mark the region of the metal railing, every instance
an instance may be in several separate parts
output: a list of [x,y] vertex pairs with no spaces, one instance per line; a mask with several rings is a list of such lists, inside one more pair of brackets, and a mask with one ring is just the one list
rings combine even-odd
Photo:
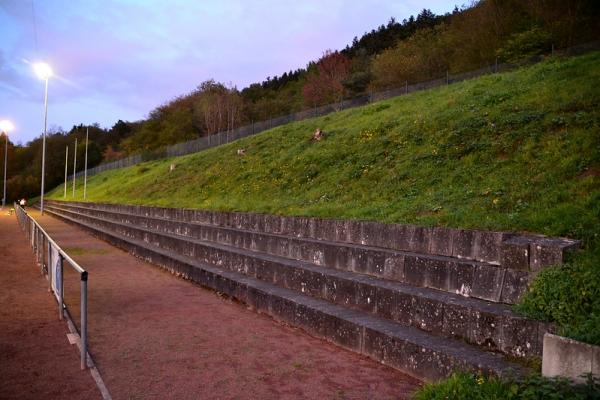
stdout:
[[64,319],[64,312],[67,311],[69,318],[72,314],[64,300],[64,291],[63,270],[65,262],[80,276],[80,344],[81,370],[87,369],[87,303],[88,273],[64,251],[26,211],[22,207],[15,203],[14,207],[19,224],[33,249],[42,274],[45,275],[49,283],[49,291],[53,292],[58,302],[58,311],[60,320]]

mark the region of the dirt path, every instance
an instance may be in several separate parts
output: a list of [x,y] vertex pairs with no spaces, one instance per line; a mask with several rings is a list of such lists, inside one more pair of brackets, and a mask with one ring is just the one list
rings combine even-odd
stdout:
[[109,391],[114,399],[199,399],[371,399],[406,398],[419,382],[369,359],[312,337],[300,330],[279,323],[264,315],[260,315],[194,284],[175,277],[95,238],[77,228],[46,216],[40,218],[39,213],[32,213],[58,243],[89,271],[89,337],[90,349]]
[[48,283],[41,275],[35,262],[33,254],[14,216],[8,216],[5,211],[0,213],[0,399],[101,399],[100,393],[89,372],[79,370],[79,352],[68,343],[66,335],[68,331],[66,323],[58,319],[57,303],[47,291]]

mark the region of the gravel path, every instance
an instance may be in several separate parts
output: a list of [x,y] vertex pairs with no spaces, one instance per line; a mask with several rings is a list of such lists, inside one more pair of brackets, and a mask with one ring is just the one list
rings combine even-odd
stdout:
[[15,216],[7,216],[6,209],[0,213],[0,399],[101,399],[100,393],[89,372],[80,370],[80,365],[78,349],[70,345],[66,336],[68,329],[65,322],[58,319],[57,303],[48,291],[48,281],[41,276],[32,251],[19,227]]
[[[49,234],[89,272],[89,335],[90,351],[109,391],[114,399],[346,399],[388,399],[407,398],[418,384],[416,380],[367,358],[350,352],[313,337],[298,329],[277,322],[269,317],[247,309],[242,305],[221,297],[214,292],[173,276],[99,240],[77,228],[47,216],[32,212]],[[67,300],[76,306],[77,292],[77,281],[65,277]],[[44,282],[37,274],[37,288],[51,305]],[[76,350],[71,350],[74,368],[78,366]],[[31,253],[25,257],[31,265]],[[60,340],[66,342],[63,332]]]

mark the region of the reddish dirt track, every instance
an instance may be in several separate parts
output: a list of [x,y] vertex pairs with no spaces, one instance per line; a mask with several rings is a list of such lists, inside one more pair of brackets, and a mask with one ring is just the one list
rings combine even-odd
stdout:
[[18,225],[15,216],[8,216],[5,208],[0,217],[0,399],[101,399],[100,393],[89,372],[79,370],[79,351],[67,341],[68,328],[64,321],[59,321],[57,304],[48,291],[48,282],[41,275],[34,258],[32,251]]
[[[39,213],[32,212],[52,237],[89,272],[89,335],[90,351],[113,399],[301,399],[386,399],[407,398],[418,385],[418,381],[374,361],[313,337],[300,330],[277,322],[267,316],[259,314],[199,286],[175,277],[169,273],[142,261],[91,236],[80,229]],[[46,282],[37,273],[36,287],[53,311],[53,305],[46,291]],[[77,351],[67,347],[75,370],[78,366]],[[30,252],[25,257],[30,267],[32,257]],[[63,332],[59,340],[67,343]]]

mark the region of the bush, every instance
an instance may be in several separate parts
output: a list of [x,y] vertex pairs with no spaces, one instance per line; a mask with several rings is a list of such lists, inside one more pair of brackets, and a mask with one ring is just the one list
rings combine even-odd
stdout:
[[459,400],[463,399],[467,400],[502,399],[511,399],[515,397],[511,393],[511,386],[497,379],[488,379],[481,377],[474,377],[471,375],[463,373],[456,373],[446,380],[432,384],[427,384],[420,389],[414,396],[414,400],[449,400],[454,399]]
[[550,50],[552,38],[548,32],[538,27],[535,27],[529,30],[512,35],[503,47],[497,51],[497,55],[501,61],[506,61],[512,63],[519,63],[532,57],[546,53]]
[[598,245],[593,247],[570,262],[562,266],[548,268],[540,272],[521,302],[517,307],[518,311],[532,318],[556,322],[561,335],[595,345],[600,345],[600,250]]
[[530,400],[593,400],[600,399],[600,379],[589,376],[585,384],[575,384],[566,378],[546,378],[539,375],[533,375],[522,379],[502,378],[489,378],[462,373],[456,373],[446,380],[432,384],[427,384],[417,391],[414,396],[414,400]]

